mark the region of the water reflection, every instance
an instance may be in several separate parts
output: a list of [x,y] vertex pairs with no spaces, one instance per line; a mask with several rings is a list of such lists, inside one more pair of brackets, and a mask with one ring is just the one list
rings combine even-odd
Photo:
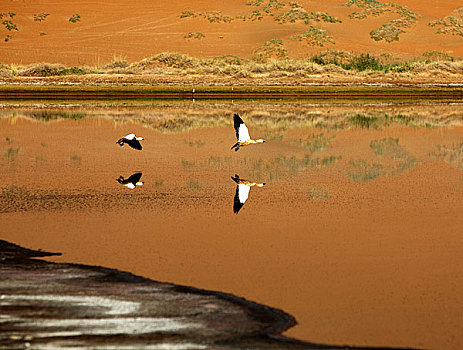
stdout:
[[242,179],[240,179],[238,174],[234,174],[236,175],[231,177],[237,184],[236,191],[234,198],[233,210],[236,215],[244,205],[248,198],[251,187],[257,186],[258,187],[263,187],[266,183],[257,183]]
[[453,144],[449,146],[445,145],[437,145],[437,151],[430,152],[430,156],[454,165],[459,169],[463,169],[463,142],[458,144]]
[[[462,348],[463,339],[447,340],[444,334],[457,334],[461,316],[455,305],[462,305],[461,283],[455,279],[462,267],[460,250],[463,201],[463,104],[389,105],[332,105],[259,103],[230,106],[226,104],[186,106],[167,103],[153,108],[112,107],[96,109],[81,108],[89,117],[76,120],[64,114],[57,119],[18,112],[14,119],[12,109],[0,109],[0,173],[0,217],[3,237],[23,243],[38,242],[45,248],[63,251],[69,260],[126,269],[144,276],[209,289],[226,291],[280,308],[295,315],[299,323],[289,334],[301,338],[340,343],[417,345],[417,338],[427,348]],[[261,147],[247,147],[236,153],[229,150],[234,139],[231,116],[236,111],[243,115],[251,131],[273,141]],[[133,128],[151,142],[139,158],[114,146],[114,142]],[[240,213],[252,189],[238,175],[233,176],[237,189],[233,194],[228,178],[234,171],[253,181],[271,183],[272,191],[257,192],[246,210],[260,215],[231,215],[230,200],[234,195],[233,212]],[[141,179],[134,179],[131,171],[116,179],[122,169],[143,169],[143,176],[155,175],[149,186],[138,191],[127,191],[118,187],[136,188]],[[118,228],[138,226],[141,221],[145,224],[130,239]],[[120,215],[121,208],[130,209],[130,215]],[[391,342],[390,333],[398,336]]]
[[[366,159],[349,160],[353,170],[348,172],[348,177],[353,180],[361,182],[367,182],[384,175],[397,175],[416,166],[416,158],[403,147],[399,143],[399,138],[392,138],[390,137],[378,140],[372,140],[370,143],[370,148],[373,152],[381,161],[381,163],[374,162],[365,160]],[[394,164],[389,164],[391,160]]]
[[145,182],[140,182],[140,180],[142,176],[142,172],[138,172],[131,175],[126,179],[122,176],[115,180],[117,181],[124,186],[130,189],[135,189],[137,185],[138,186],[142,186]]

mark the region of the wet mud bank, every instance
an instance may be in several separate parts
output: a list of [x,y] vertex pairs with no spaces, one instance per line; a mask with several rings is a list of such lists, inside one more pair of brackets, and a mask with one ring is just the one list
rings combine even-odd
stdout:
[[154,281],[125,272],[101,267],[43,261],[34,258],[60,254],[27,249],[5,241],[0,241],[0,302],[2,313],[0,320],[0,345],[2,349],[43,348],[69,348],[90,349],[101,348],[124,349],[133,348],[194,349],[237,349],[251,346],[255,349],[273,348],[284,349],[362,349],[349,346],[335,346],[302,342],[281,336],[282,332],[296,324],[295,319],[283,311],[248,301],[232,295]]
[[10,100],[23,99],[66,99],[70,100],[89,99],[193,99],[278,99],[301,98],[327,99],[338,98],[367,98],[384,99],[423,98],[430,99],[459,98],[463,97],[463,84],[446,82],[439,83],[393,82],[360,82],[356,83],[340,81],[330,82],[310,82],[294,84],[290,83],[273,82],[257,85],[250,82],[246,84],[236,84],[232,82],[209,83],[203,81],[194,83],[182,81],[167,82],[154,82],[149,80],[127,81],[119,81],[115,80],[103,81],[94,80],[86,81],[77,81],[67,80],[61,81],[49,80],[45,78],[37,79],[32,78],[27,80],[9,81],[0,81],[0,99]]

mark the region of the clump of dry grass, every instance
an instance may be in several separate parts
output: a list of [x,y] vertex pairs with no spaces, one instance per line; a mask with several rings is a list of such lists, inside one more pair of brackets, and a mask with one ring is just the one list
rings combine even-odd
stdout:
[[455,61],[454,57],[446,53],[439,51],[433,50],[429,50],[431,51],[427,51],[421,55],[427,59],[427,60],[432,61]]
[[452,15],[447,16],[434,21],[431,21],[428,25],[432,27],[438,27],[437,34],[445,34],[458,35],[463,36],[463,7],[454,11]]
[[0,63],[0,77],[9,77],[13,75],[13,71],[11,67],[12,66],[5,65]]
[[22,76],[26,76],[43,77],[50,76],[73,75],[80,75],[87,74],[93,72],[92,70],[87,67],[69,67],[59,64],[52,64],[43,63],[39,64],[34,64],[19,68],[16,75]]
[[273,39],[268,41],[258,48],[253,52],[253,60],[259,62],[265,62],[272,58],[280,59],[284,59],[288,58],[287,51],[285,48],[281,39]]
[[190,32],[184,36],[184,39],[193,39],[200,40],[204,38],[206,36],[203,33],[199,32]]
[[301,42],[304,42],[310,46],[319,46],[323,47],[326,43],[330,43],[335,44],[334,40],[329,36],[325,30],[316,28],[311,28],[303,33],[291,36],[292,39],[297,40]]
[[211,11],[197,12],[194,10],[190,9],[188,10],[182,11],[182,12],[179,17],[182,19],[185,18],[194,18],[201,17],[207,20],[211,23],[229,23],[235,20],[235,18],[227,15],[225,15],[220,11]]

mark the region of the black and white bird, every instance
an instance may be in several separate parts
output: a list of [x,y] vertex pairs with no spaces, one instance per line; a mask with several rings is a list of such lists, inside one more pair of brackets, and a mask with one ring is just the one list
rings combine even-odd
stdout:
[[131,147],[137,150],[142,150],[142,147],[139,141],[145,139],[142,137],[138,137],[134,134],[132,133],[130,134],[125,136],[119,139],[116,143],[123,147],[124,144],[128,144]]
[[138,186],[142,186],[144,183],[145,182],[140,182],[140,177],[141,179],[142,173],[140,172],[133,174],[126,179],[125,180],[123,176],[121,176],[117,179],[116,180],[121,184],[126,187],[130,189],[135,189],[137,185]]
[[234,198],[233,210],[236,215],[243,206],[248,199],[250,190],[252,186],[263,187],[266,183],[257,183],[242,179],[240,179],[238,174],[234,174],[236,175],[231,177],[237,184],[236,191]]
[[252,144],[261,143],[265,143],[266,141],[262,139],[259,139],[255,140],[250,138],[249,132],[247,127],[243,121],[238,114],[234,114],[234,126],[238,142],[233,145],[231,149],[235,149],[235,151],[238,151],[240,147],[246,146]]

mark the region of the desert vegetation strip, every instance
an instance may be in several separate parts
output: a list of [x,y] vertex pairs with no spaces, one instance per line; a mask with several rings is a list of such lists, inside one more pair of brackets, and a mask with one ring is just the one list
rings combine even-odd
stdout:
[[[368,53],[359,53],[329,49],[304,59],[293,59],[287,57],[287,51],[281,39],[271,39],[254,51],[254,59],[247,59],[232,55],[204,58],[194,57],[186,54],[165,52],[131,63],[119,57],[115,57],[111,63],[98,66],[88,66],[84,65],[71,67],[60,64],[41,63],[26,65],[12,65],[0,64],[0,78],[23,77],[41,77],[97,74],[101,76],[108,76],[112,74],[133,75],[162,75],[167,77],[178,76],[183,76],[185,80],[194,75],[212,75],[222,77],[228,76],[236,79],[253,77],[257,75],[265,75],[272,78],[296,77],[301,78],[317,75],[336,74],[342,76],[358,76],[360,72],[374,72],[390,78],[400,77],[400,73],[417,75],[429,74],[435,76],[442,74],[453,74],[460,77],[463,73],[463,61],[455,58],[446,53],[433,50],[425,52],[422,56],[408,61],[397,61],[390,54],[375,55]],[[320,40],[325,42],[330,40],[322,30],[316,30],[309,34],[310,30],[300,36],[292,36],[296,40]],[[197,36],[202,34],[192,32],[191,37]]]

